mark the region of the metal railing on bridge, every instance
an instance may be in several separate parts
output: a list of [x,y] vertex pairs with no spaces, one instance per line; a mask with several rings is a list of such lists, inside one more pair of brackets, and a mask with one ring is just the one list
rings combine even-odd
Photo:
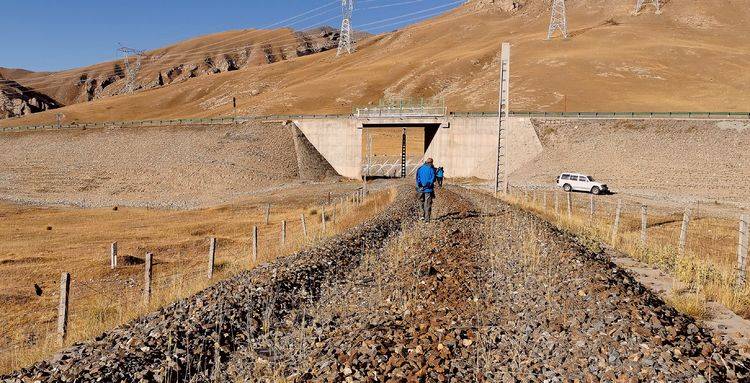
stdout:
[[389,107],[379,108],[375,108],[365,108],[357,109],[355,113],[355,117],[360,118],[385,117],[442,117],[447,115],[447,107]]
[[377,106],[370,106],[357,108],[353,111],[353,115],[358,118],[385,117],[441,117],[447,115],[447,109],[444,99],[384,99],[379,101]]
[[[750,120],[750,112],[544,112],[510,111],[510,117],[545,118],[597,119],[704,119],[727,120]],[[464,117],[497,117],[498,112],[451,112],[449,116]]]

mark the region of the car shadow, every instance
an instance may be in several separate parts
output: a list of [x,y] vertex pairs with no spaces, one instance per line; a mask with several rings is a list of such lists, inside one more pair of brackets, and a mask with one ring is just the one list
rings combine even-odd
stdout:
[[[605,191],[607,192],[600,192],[599,196],[604,196],[617,195],[618,193],[610,191]],[[588,194],[594,194],[589,191],[582,191],[572,190],[571,193]]]

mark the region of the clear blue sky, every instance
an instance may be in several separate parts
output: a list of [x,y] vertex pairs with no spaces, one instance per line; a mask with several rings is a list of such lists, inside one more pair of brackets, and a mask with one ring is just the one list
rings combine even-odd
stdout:
[[[104,0],[2,0],[0,11],[4,43],[0,49],[0,66],[41,71],[66,69],[115,59],[118,42],[140,49],[149,50],[201,35],[235,29],[278,27],[291,27],[298,30],[325,24],[338,27],[340,23],[340,0],[149,0],[112,1]],[[458,6],[459,0],[355,0],[354,28],[376,33],[392,30]]]

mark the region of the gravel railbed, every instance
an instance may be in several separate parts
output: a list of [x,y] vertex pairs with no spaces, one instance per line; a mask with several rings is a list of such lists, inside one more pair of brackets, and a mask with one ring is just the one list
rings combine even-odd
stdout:
[[686,316],[679,314],[602,256],[594,254],[542,221],[475,192],[443,190],[436,200],[437,221],[429,224],[418,223],[389,244],[386,251],[364,253],[357,269],[324,287],[321,299],[299,308],[283,319],[269,324],[253,343],[237,351],[223,371],[226,381],[316,381],[459,382],[476,381],[499,382],[610,382],[671,381],[676,382],[747,381],[750,364],[733,348]]
[[290,310],[309,300],[316,300],[324,281],[336,278],[353,267],[362,252],[380,246],[387,238],[400,229],[403,219],[415,215],[410,211],[414,206],[410,193],[404,192],[405,188],[391,205],[377,217],[345,233],[309,249],[218,283],[188,299],[179,301],[161,310],[106,333],[90,341],[70,347],[52,359],[0,378],[1,382],[76,382],[99,381],[132,382],[137,381],[158,382],[203,381],[211,380],[216,369],[240,346],[253,341],[269,318],[285,318]]

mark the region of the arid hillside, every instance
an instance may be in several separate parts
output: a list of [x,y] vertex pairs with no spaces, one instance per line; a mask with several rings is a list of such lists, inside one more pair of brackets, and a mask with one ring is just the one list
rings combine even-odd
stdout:
[[[238,70],[179,81],[171,85],[63,108],[67,121],[133,119],[161,117],[224,115],[231,113],[231,98],[237,97],[241,114],[349,112],[352,107],[372,103],[383,97],[444,97],[451,110],[491,110],[495,108],[499,44],[504,41],[512,43],[512,109],[517,110],[659,111],[680,110],[742,111],[750,108],[750,74],[742,68],[750,56],[750,47],[743,39],[750,20],[749,0],[719,0],[711,3],[682,0],[667,1],[659,16],[649,7],[634,16],[631,2],[608,0],[593,2],[578,0],[567,1],[570,39],[545,40],[549,18],[548,1],[528,0],[515,9],[502,2],[470,2],[450,12],[397,31],[361,40],[355,54],[336,59],[334,51],[304,56],[276,51],[275,56],[289,58],[260,66],[246,66]],[[161,65],[143,66],[144,85],[155,81],[181,55],[196,54],[201,60],[214,47],[213,57],[222,56],[221,41],[233,37],[232,33],[191,40],[168,50],[151,54]],[[0,123],[4,125],[33,124],[54,119],[49,112]],[[293,38],[293,32],[281,30],[255,39],[253,44],[262,46],[273,39]],[[89,78],[112,69],[112,62],[91,68]],[[78,96],[49,92],[56,99],[69,100]],[[261,49],[255,49],[256,59],[271,62]],[[55,87],[53,80],[44,87]]]
[[[339,31],[330,27],[320,27],[303,31],[295,31],[291,29],[230,31],[195,38],[164,48],[143,52],[135,87],[137,91],[157,88],[186,81],[191,78],[228,72],[277,62],[336,48]],[[126,63],[124,59],[60,72],[33,72],[20,69],[0,68],[0,89],[9,99],[6,103],[0,98],[0,109],[6,104],[15,106],[3,108],[12,111],[0,117],[17,117],[56,107],[88,102],[127,93],[126,85],[128,74],[127,65],[134,67],[138,65],[134,56],[129,56]],[[39,98],[38,93],[52,101],[47,101],[48,108],[34,106],[26,107],[14,99],[25,100]],[[364,38],[368,34],[358,32],[357,37]]]

